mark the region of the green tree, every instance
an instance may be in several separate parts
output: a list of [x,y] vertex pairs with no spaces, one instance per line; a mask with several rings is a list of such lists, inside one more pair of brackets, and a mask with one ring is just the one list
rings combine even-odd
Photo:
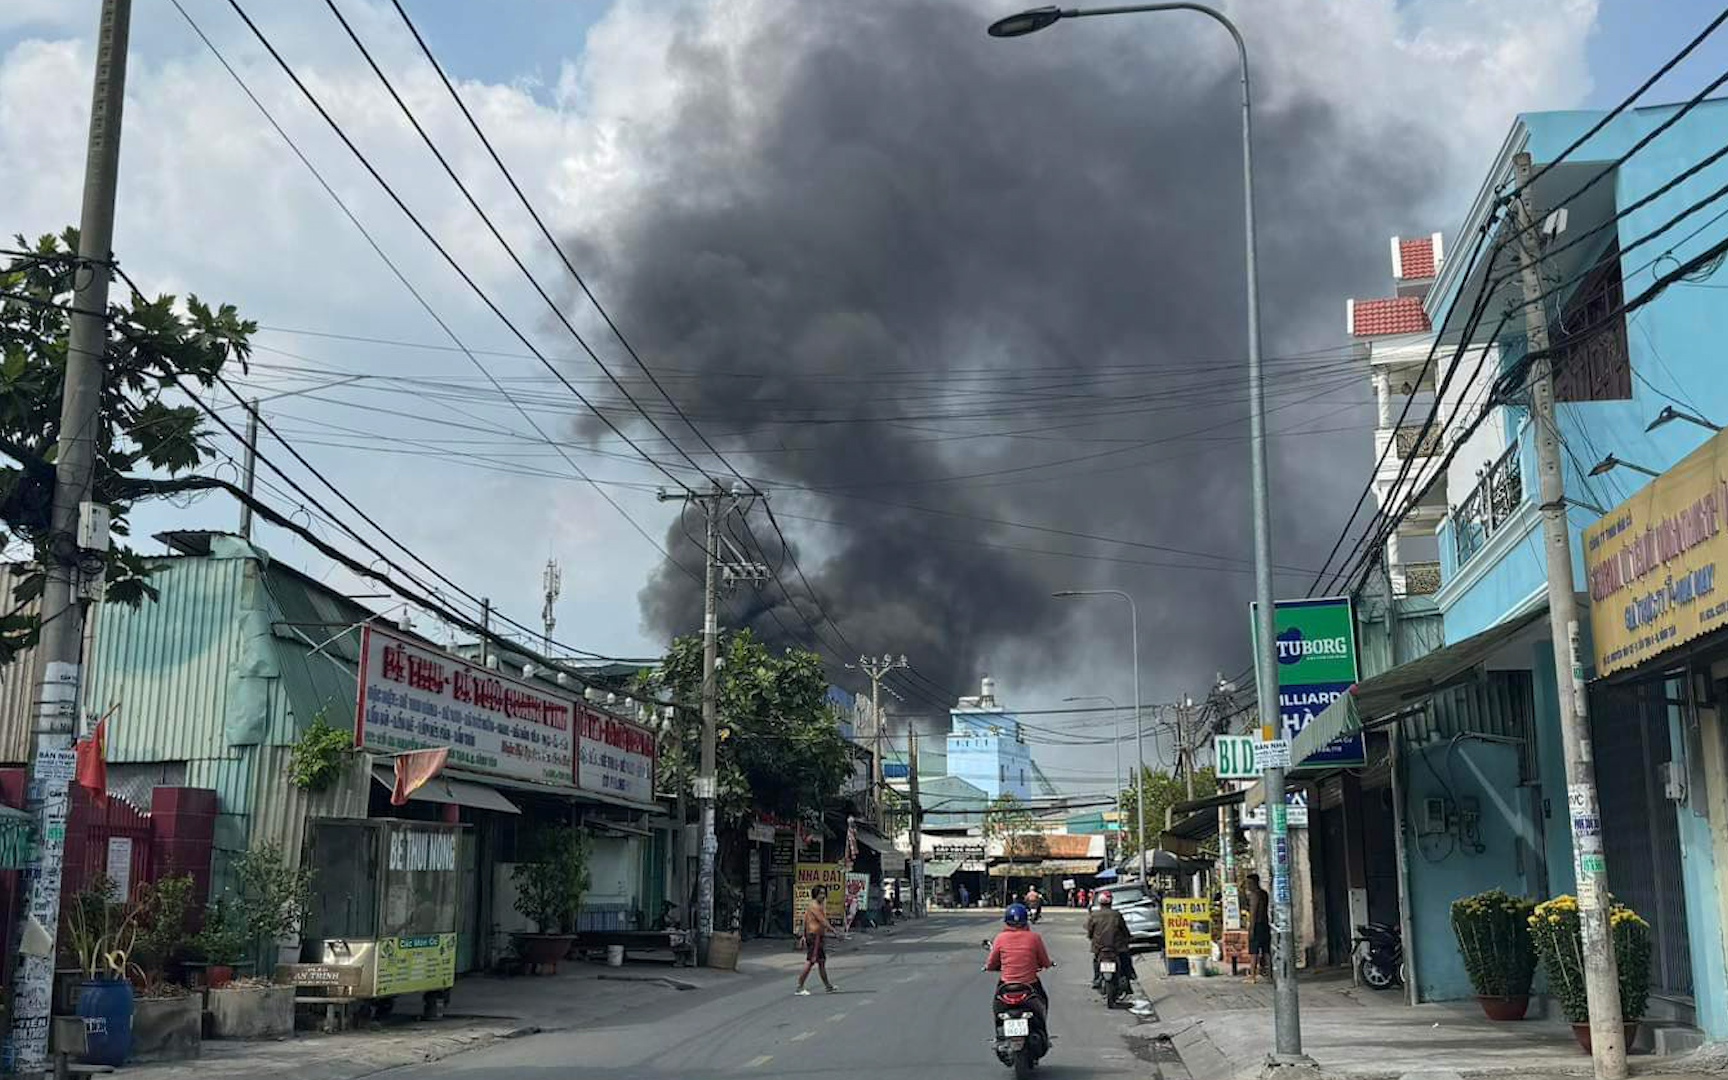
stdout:
[[1011,859],[1021,852],[1026,838],[1038,833],[1035,815],[1011,793],[1004,793],[986,806],[982,822],[982,834],[987,841],[1000,840],[1003,844],[1004,856]]
[[[1123,850],[1131,859],[1143,848],[1159,848],[1158,840],[1166,825],[1166,818],[1172,807],[1188,799],[1185,781],[1169,773],[1148,768],[1143,773],[1146,793],[1146,829],[1150,842],[1142,845],[1138,832],[1138,788],[1132,782],[1121,794]],[[1213,768],[1207,767],[1195,772],[1194,799],[1205,798],[1218,793],[1218,783]]]
[[[722,825],[741,828],[758,808],[788,818],[820,808],[838,795],[854,767],[850,748],[840,732],[838,714],[827,698],[828,684],[819,655],[790,648],[777,655],[747,630],[723,633],[720,644],[721,665],[718,672],[717,817]],[[676,639],[662,666],[647,679],[647,692],[668,691],[678,702],[694,704],[701,699],[702,647],[698,635]],[[682,709],[667,740],[665,772],[681,768],[688,787],[699,759],[700,717]]]
[[[256,323],[241,319],[233,306],[211,307],[190,294],[182,302],[167,294],[150,301],[133,292],[124,303],[111,303],[98,426],[94,430],[96,463],[90,499],[110,507],[113,544],[101,561],[107,600],[133,605],[155,596],[144,559],[126,543],[129,510],[142,499],[210,489],[215,482],[192,474],[213,456],[197,404],[169,404],[162,399],[181,387],[210,388],[229,361],[246,361]],[[44,236],[31,247],[22,236],[0,269],[0,456],[0,537],[8,546],[23,543],[36,570],[23,578],[10,602],[0,599],[0,665],[37,640],[38,617],[18,613],[15,606],[40,596],[49,564],[77,557],[67,538],[53,536],[49,522],[75,278],[85,272],[76,262],[77,231],[70,228],[59,236]]]

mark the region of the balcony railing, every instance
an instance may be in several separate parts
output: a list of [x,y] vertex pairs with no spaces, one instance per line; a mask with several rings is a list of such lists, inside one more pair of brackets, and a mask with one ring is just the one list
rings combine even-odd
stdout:
[[1524,500],[1523,478],[1520,467],[1519,445],[1515,442],[1503,455],[1480,472],[1477,484],[1452,512],[1453,533],[1458,565],[1462,566],[1512,517]]
[[1397,428],[1395,432],[1396,451],[1401,460],[1413,457],[1431,457],[1439,453],[1441,448],[1441,430],[1439,425],[1428,425],[1425,432],[1423,425],[1410,425]]

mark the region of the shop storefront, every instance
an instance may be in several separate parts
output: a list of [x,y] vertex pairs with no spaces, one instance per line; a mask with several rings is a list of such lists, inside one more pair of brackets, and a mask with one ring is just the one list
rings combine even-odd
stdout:
[[1614,897],[1638,910],[1653,926],[1652,1010],[1693,1022],[1713,1038],[1728,1038],[1728,1015],[1722,925],[1728,914],[1721,872],[1728,867],[1728,773],[1725,769],[1728,733],[1720,705],[1728,691],[1728,583],[1717,575],[1728,554],[1728,439],[1719,434],[1592,525],[1583,535],[1583,558],[1591,600],[1590,627],[1595,679],[1589,685],[1589,717],[1596,762],[1602,852]]

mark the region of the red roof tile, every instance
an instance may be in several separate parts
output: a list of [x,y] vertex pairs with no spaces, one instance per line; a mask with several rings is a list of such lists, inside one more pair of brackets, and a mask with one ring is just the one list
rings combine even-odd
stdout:
[[1399,245],[1400,251],[1400,280],[1417,281],[1433,278],[1436,272],[1436,264],[1433,240],[1429,238],[1417,240],[1401,240]]
[[1367,300],[1354,300],[1350,302],[1350,334],[1361,337],[1428,332],[1432,327],[1419,297],[1393,297]]

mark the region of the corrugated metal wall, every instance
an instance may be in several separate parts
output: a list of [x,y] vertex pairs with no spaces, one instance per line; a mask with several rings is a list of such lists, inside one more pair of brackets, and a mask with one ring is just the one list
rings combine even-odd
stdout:
[[[243,652],[237,620],[237,606],[243,590],[256,587],[256,564],[246,559],[178,558],[162,562],[154,581],[161,597],[135,609],[111,603],[100,606],[85,695],[86,708],[104,711],[117,704],[120,708],[110,729],[109,758],[115,761],[168,761],[238,756],[225,738],[236,668]],[[217,789],[226,798],[231,792]]]

